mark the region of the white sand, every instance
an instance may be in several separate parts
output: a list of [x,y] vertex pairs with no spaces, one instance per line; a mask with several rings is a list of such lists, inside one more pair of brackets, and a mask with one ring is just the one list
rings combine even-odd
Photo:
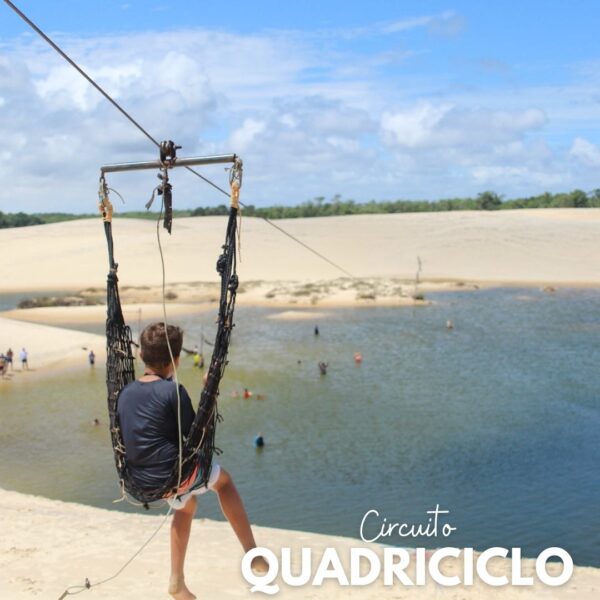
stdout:
[[[161,515],[131,514],[99,509],[0,490],[0,598],[8,600],[40,599],[57,600],[68,585],[81,585],[87,576],[92,584],[113,575],[133,554],[160,524]],[[478,582],[472,587],[443,588],[429,583],[426,587],[408,588],[397,585],[387,589],[380,580],[364,588],[345,588],[329,581],[321,587],[306,586],[294,589],[284,586],[275,598],[332,599],[350,598],[375,600],[380,598],[453,599],[530,599],[534,598],[596,600],[600,593],[600,569],[576,568],[572,580],[560,588],[548,588],[538,583],[533,587],[490,588]],[[242,552],[227,523],[196,519],[193,527],[188,555],[187,583],[200,599],[220,600],[268,597],[261,594],[252,594],[240,571]],[[139,600],[166,600],[169,558],[169,527],[168,522],[150,544],[118,578],[79,595],[81,599]],[[341,558],[347,556],[351,547],[363,545],[355,540],[314,534],[255,527],[256,541],[279,554],[281,546],[290,546],[297,555],[301,547],[311,547],[317,561],[326,547],[336,547]],[[509,574],[509,561],[497,560],[491,568],[494,574]],[[532,560],[524,560],[524,575],[532,572]],[[450,564],[442,570],[448,574],[456,573],[456,565]]]
[[[338,218],[278,221],[283,227],[357,276],[411,279],[415,276],[417,256],[421,256],[424,280],[530,284],[593,285],[600,284],[600,209],[355,216]],[[93,582],[113,574],[158,525],[159,516],[125,514],[0,491],[0,599],[12,600],[29,598],[58,599],[68,585],[81,584],[86,576]],[[105,240],[100,219],[0,231],[0,247],[5,258],[0,265],[0,292],[104,288],[107,266]],[[334,585],[286,590],[276,597],[319,598],[477,598],[547,598],[588,600],[600,598],[600,570],[578,567],[572,580],[562,588],[489,588],[479,584],[469,588],[384,588],[379,582],[364,589],[340,588]],[[341,274],[260,220],[243,218],[240,280],[269,282],[331,280]],[[0,318],[0,351],[11,346],[17,355],[23,345],[29,350],[32,373],[16,372],[12,379],[0,382],[0,388],[43,373],[54,372],[68,364],[88,365],[85,348],[93,348],[102,362],[105,339],[101,336]],[[205,521],[196,523],[191,540],[188,582],[200,598],[220,599],[252,597],[239,572],[241,553],[227,525]],[[223,239],[225,218],[176,219],[172,238],[164,237],[168,286],[183,282],[216,281],[214,266]],[[78,596],[84,598],[164,600],[168,570],[168,527],[164,528],[152,543],[117,580]],[[161,275],[153,221],[117,220],[114,225],[121,286],[161,286]],[[355,541],[288,531],[257,528],[258,541],[271,548],[310,546],[318,553],[327,545],[348,551]],[[42,309],[29,318],[57,323],[91,321],[103,318],[104,307],[84,309]],[[254,288],[255,300],[263,296],[270,286],[263,284]],[[509,563],[499,560],[499,570],[507,572]],[[354,292],[347,291],[347,302],[354,302]],[[155,291],[145,301],[156,302]]]
[[[277,221],[279,225],[356,276],[414,278],[418,255],[423,262],[422,279],[529,283],[600,284],[600,209],[548,209],[503,211],[351,216]],[[0,230],[0,245],[6,258],[0,267],[0,291],[75,289],[104,286],[107,268],[106,247],[102,224],[99,218],[40,226]],[[240,281],[258,280],[275,281],[332,279],[342,274],[258,218],[244,218],[242,226],[242,262],[239,267]],[[175,220],[172,237],[163,234],[168,282],[216,281],[215,264],[224,237],[225,217],[199,217]],[[155,236],[155,225],[152,221],[116,219],[113,225],[121,285],[161,285],[161,271]]]
[[[0,350],[4,353],[10,346],[14,353],[14,371],[8,371],[11,383],[32,378],[43,373],[48,374],[73,365],[87,366],[87,356],[89,351],[93,350],[97,356],[99,365],[103,366],[106,342],[103,336],[77,331],[17,321],[0,317],[0,342],[2,346]],[[23,346],[28,352],[29,356],[28,360],[30,371],[22,372],[19,354]],[[0,380],[0,390],[2,383],[8,384],[9,380]]]
[[[95,305],[93,306],[51,307],[44,307],[25,309],[17,309],[0,313],[5,318],[36,323],[59,324],[103,323],[106,318],[106,305]],[[138,304],[122,304],[122,310],[125,320],[130,323],[136,323],[138,318],[147,319],[163,319],[163,304],[156,303]],[[210,307],[196,304],[180,303],[174,304],[170,302],[167,306],[167,316],[194,314]]]

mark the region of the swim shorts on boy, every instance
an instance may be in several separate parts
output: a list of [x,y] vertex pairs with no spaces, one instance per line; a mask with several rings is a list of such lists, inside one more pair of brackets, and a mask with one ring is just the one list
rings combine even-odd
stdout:
[[207,491],[213,489],[219,477],[221,470],[220,464],[213,463],[209,479],[207,484],[199,487],[190,491],[185,491],[194,485],[200,477],[200,471],[197,469],[193,477],[192,483],[188,485],[187,482],[180,489],[183,493],[166,498],[169,505],[175,510],[181,510],[192,496],[198,496],[203,494]]

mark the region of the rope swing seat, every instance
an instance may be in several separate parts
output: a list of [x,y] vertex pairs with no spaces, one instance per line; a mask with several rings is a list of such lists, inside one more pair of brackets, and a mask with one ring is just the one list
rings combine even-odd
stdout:
[[[122,491],[140,502],[147,508],[149,504],[177,493],[180,484],[198,468],[199,475],[190,490],[207,485],[211,472],[213,455],[219,450],[215,447],[216,426],[220,418],[217,404],[219,385],[225,371],[233,321],[238,279],[236,272],[237,234],[237,220],[239,213],[239,198],[243,169],[241,159],[235,155],[188,158],[177,158],[176,151],[179,147],[169,141],[160,143],[160,157],[158,161],[109,165],[101,168],[99,191],[99,208],[103,218],[108,251],[106,342],[107,355],[106,378],[110,430],[116,467]],[[201,394],[195,417],[188,435],[183,442],[181,455],[168,479],[157,489],[148,490],[138,487],[129,475],[126,452],[117,411],[120,394],[124,387],[135,379],[132,333],[123,316],[118,285],[118,264],[115,260],[112,227],[113,208],[109,198],[110,189],[105,178],[106,173],[124,171],[159,168],[160,183],[145,208],[149,208],[156,194],[163,199],[159,219],[164,215],[164,227],[171,234],[172,220],[172,187],[169,181],[169,171],[176,167],[188,167],[231,162],[229,177],[231,203],[222,251],[215,265],[221,282],[216,334],[206,382]]]

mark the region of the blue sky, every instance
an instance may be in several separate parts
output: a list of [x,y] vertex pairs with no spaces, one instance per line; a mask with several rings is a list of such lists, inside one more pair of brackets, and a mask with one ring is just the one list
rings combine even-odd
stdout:
[[[589,191],[600,186],[600,54],[595,28],[600,19],[600,4],[591,1],[571,2],[416,2],[291,2],[75,1],[19,0],[16,4],[73,56],[157,138],[172,138],[183,144],[185,155],[237,152],[245,159],[244,201],[258,205],[298,203],[317,196],[369,199],[430,199],[471,195],[490,188],[508,197],[579,188]],[[91,211],[100,164],[148,159],[155,149],[62,60],[35,37],[7,6],[0,2],[0,134],[5,142],[0,150],[0,179],[0,211]],[[221,203],[222,198],[185,173],[175,175],[176,204],[182,207]],[[140,209],[154,185],[153,175],[116,176],[111,183],[125,195],[129,209]],[[216,168],[206,174],[224,185],[225,172]]]

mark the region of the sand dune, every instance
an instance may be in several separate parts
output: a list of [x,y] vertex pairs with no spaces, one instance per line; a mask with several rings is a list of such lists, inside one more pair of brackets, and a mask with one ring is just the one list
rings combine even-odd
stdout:
[[[0,490],[0,525],[2,529],[0,540],[0,595],[1,599],[20,600],[34,598],[57,600],[69,585],[83,585],[87,577],[92,584],[114,574],[133,554],[160,524],[162,516],[109,511]],[[424,587],[383,586],[382,578],[365,587],[342,587],[332,581],[326,581],[322,587],[304,586],[294,589],[283,584],[277,598],[351,599],[412,598],[427,600],[435,598],[485,600],[489,598],[506,599],[553,598],[557,599],[594,600],[600,592],[600,570],[576,567],[572,579],[561,588],[549,588],[537,583],[532,587],[489,588],[478,581],[471,587],[442,587],[429,583]],[[202,519],[194,522],[189,549],[188,585],[201,598],[216,600],[269,597],[262,594],[252,594],[240,571],[242,552],[228,524]],[[78,597],[117,600],[162,600],[168,598],[166,591],[169,562],[168,546],[169,527],[167,523],[151,543],[118,578],[83,593]],[[346,566],[350,548],[366,544],[345,538],[259,527],[254,527],[258,543],[278,552],[281,547],[288,546],[298,555],[301,547],[310,547],[317,561],[326,547],[335,547]],[[497,559],[491,569],[495,575],[510,574],[510,561]],[[533,561],[527,558],[523,563],[523,574],[531,574]],[[442,569],[446,574],[457,573],[456,565],[450,563]],[[371,544],[370,549],[382,551]]]
[[[575,284],[600,284],[600,209],[550,209],[485,212],[461,212],[418,214],[368,215],[276,221],[279,225],[356,276],[414,278],[418,255],[423,262],[422,279],[497,282]],[[0,244],[5,258],[0,267],[0,291],[75,289],[104,286],[107,268],[106,246],[100,218],[41,226],[0,230]],[[341,273],[258,218],[243,218],[241,234],[242,261],[238,269],[241,281],[313,280],[338,278]],[[175,220],[172,237],[163,234],[168,282],[216,281],[215,264],[223,241],[225,217],[199,217]],[[154,221],[116,219],[113,226],[121,286],[161,285],[161,273]]]

